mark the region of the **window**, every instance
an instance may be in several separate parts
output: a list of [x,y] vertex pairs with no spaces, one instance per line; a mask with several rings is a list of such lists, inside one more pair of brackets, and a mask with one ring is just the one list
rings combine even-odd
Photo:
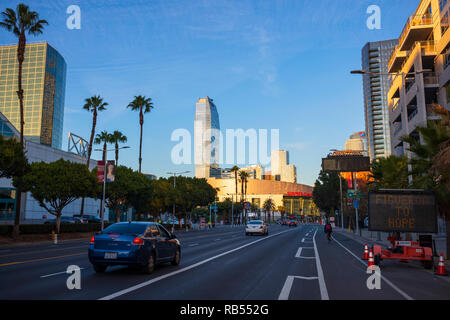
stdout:
[[159,225],[159,229],[161,233],[161,235],[163,238],[170,239],[170,237],[169,233],[164,227],[160,226]]
[[160,231],[156,225],[151,225],[150,228],[151,236],[153,237],[157,237],[161,235]]

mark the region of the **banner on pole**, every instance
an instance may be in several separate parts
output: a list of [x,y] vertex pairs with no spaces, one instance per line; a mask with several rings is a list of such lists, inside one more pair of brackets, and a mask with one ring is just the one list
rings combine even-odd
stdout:
[[105,162],[103,161],[97,161],[97,176],[99,184],[104,182],[104,176]]
[[112,161],[108,161],[107,164],[106,169],[107,167],[106,177],[106,181],[107,183],[114,182],[115,178],[115,161],[111,160]]

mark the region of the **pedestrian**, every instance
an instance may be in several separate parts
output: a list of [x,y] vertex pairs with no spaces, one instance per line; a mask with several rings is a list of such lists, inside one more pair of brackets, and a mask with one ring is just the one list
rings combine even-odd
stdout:
[[325,232],[327,236],[328,242],[332,241],[331,240],[332,227],[330,222],[328,221],[327,221],[324,228],[324,232]]

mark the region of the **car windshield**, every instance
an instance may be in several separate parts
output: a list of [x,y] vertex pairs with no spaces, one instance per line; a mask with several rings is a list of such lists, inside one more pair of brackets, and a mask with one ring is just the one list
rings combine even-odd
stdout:
[[247,224],[252,225],[261,225],[262,223],[262,221],[251,221]]
[[128,224],[115,224],[108,227],[102,232],[105,234],[140,234],[144,233],[147,228],[147,224],[132,224],[134,223]]

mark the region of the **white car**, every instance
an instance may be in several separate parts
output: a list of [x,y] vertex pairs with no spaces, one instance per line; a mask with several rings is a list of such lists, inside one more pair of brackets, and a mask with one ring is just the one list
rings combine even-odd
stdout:
[[247,236],[249,235],[256,234],[267,235],[269,234],[267,225],[264,221],[258,220],[252,220],[254,221],[249,221],[246,226],[245,231]]

